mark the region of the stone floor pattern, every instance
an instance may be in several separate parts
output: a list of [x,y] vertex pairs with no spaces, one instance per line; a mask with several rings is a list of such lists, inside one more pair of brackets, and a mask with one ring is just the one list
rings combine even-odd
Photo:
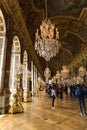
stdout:
[[[52,109],[51,106],[51,102],[52,102],[48,95],[46,95],[42,90],[39,95],[32,97],[33,101],[28,103],[22,103],[22,104],[24,108],[24,112],[22,113],[14,114],[10,114],[0,115],[0,130],[87,130],[87,116],[81,116],[79,113],[79,111],[76,98],[65,98],[62,100],[58,98],[55,102],[55,109]],[[47,120],[44,120],[44,118],[47,118]],[[86,107],[87,105],[87,100],[86,102]]]

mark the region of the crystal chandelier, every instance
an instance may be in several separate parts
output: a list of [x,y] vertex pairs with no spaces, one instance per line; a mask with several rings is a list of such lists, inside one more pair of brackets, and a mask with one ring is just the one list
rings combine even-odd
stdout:
[[85,68],[82,66],[80,66],[79,71],[79,76],[83,76],[81,77],[85,76],[86,72],[86,68]]
[[51,58],[55,56],[57,56],[55,55],[59,52],[59,48],[61,44],[59,40],[59,32],[57,28],[55,30],[55,26],[56,25],[52,24],[51,20],[47,18],[47,0],[45,0],[46,12],[46,17],[42,22],[42,24],[40,26],[40,32],[37,28],[36,36],[35,45],[35,50],[36,50],[38,55],[42,57],[47,61],[51,60],[49,59]]
[[69,69],[68,71],[67,66],[62,66],[63,70],[61,70],[61,74],[64,79],[68,78],[69,74]]
[[59,81],[61,77],[61,74],[58,70],[56,73],[56,77]]
[[51,72],[47,66],[44,72],[45,79],[46,78],[50,78]]
[[51,72],[48,67],[46,67],[44,73],[44,77],[45,75],[46,81],[44,82],[49,83],[49,79],[51,75]]

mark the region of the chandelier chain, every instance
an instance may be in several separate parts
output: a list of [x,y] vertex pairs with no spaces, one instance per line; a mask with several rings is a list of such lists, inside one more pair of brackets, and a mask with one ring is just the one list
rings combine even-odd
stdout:
[[47,5],[47,0],[45,0],[45,4],[46,10],[46,20],[48,18],[47,9],[48,8]]

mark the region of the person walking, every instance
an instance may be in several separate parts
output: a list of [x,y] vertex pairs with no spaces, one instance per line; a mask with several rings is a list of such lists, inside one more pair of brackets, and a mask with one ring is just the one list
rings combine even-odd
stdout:
[[53,86],[51,90],[52,103],[52,109],[55,109],[54,104],[56,96],[55,88]]
[[76,89],[75,92],[75,96],[77,97],[78,103],[80,110],[80,115],[84,115],[85,117],[86,113],[86,109],[85,102],[84,97],[85,99],[85,94],[84,90],[83,90],[81,85],[79,84],[78,84]]
[[63,99],[63,88],[60,84],[59,89],[59,98],[62,99]]

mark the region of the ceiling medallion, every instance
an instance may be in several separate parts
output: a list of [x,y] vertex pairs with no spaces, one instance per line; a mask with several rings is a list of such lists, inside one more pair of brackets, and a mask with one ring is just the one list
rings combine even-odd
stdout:
[[51,21],[51,20],[47,18],[47,0],[45,0],[46,12],[46,18],[43,20],[41,25],[40,26],[40,30],[37,29],[36,35],[35,46],[35,50],[36,50],[38,55],[41,57],[42,57],[47,61],[51,60],[49,59],[51,58],[55,56],[56,56],[56,55],[59,51],[60,46],[61,44],[59,40],[59,33],[58,28],[55,28],[55,26]]

